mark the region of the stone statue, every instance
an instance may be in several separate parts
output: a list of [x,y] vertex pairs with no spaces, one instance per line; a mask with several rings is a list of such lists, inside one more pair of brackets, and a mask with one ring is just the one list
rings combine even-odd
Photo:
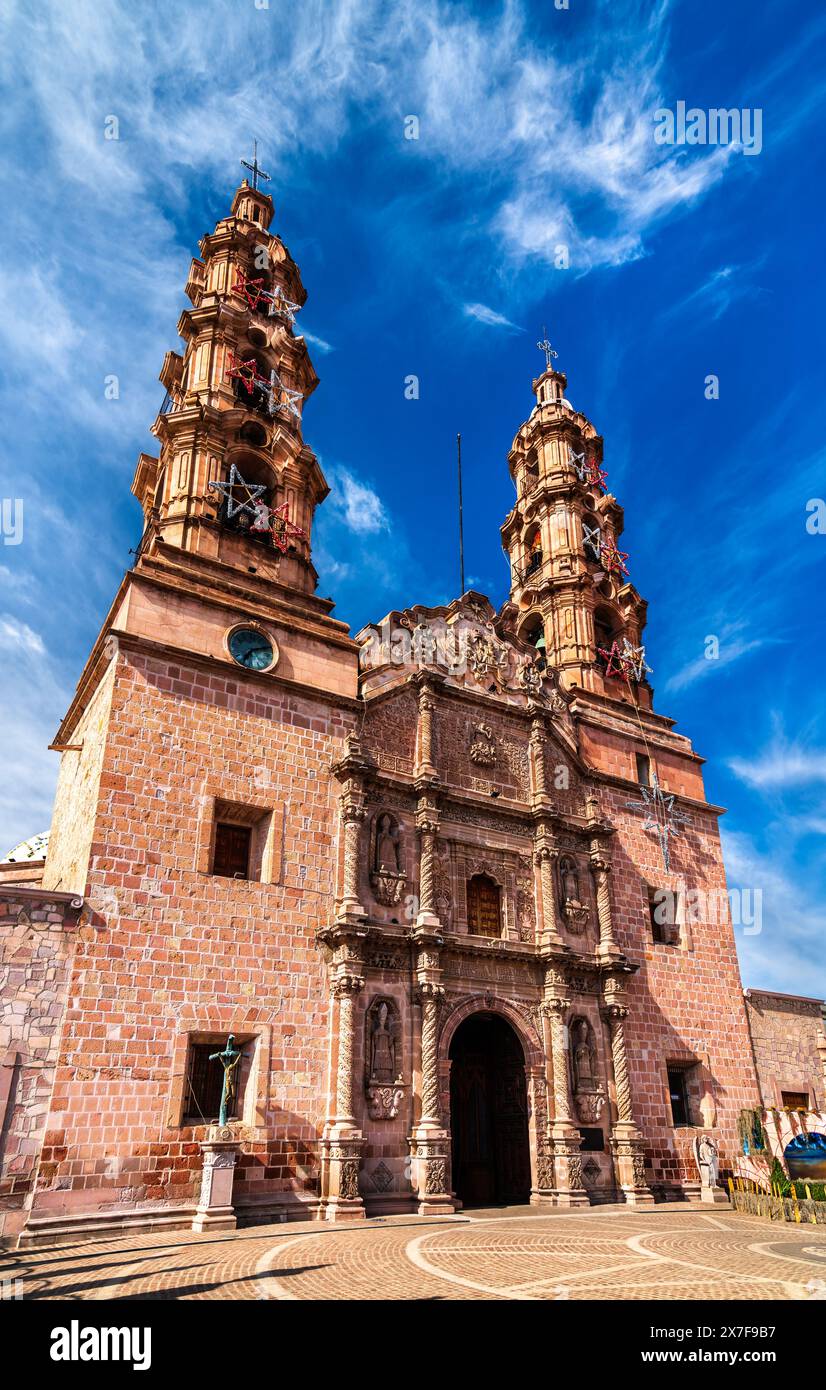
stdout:
[[209,1057],[210,1061],[216,1060],[220,1061],[224,1069],[222,1090],[219,1115],[219,1125],[225,1125],[233,1103],[237,1095],[237,1069],[244,1050],[234,1048],[234,1035],[230,1034],[224,1052],[217,1052]]
[[400,870],[398,836],[398,830],[389,814],[383,814],[379,820],[376,838],[376,846],[375,867],[378,872],[389,872],[397,875]]
[[562,894],[564,903],[570,903],[578,906],[580,902],[579,893],[579,880],[573,860],[565,856],[560,863],[560,874],[562,882]]
[[370,1080],[378,1082],[393,1082],[396,1078],[396,1044],[388,1022],[388,1005],[382,1001],[377,1010],[371,1033],[370,1070]]
[[590,1031],[586,1019],[579,1019],[575,1025],[574,1032],[573,1066],[574,1072],[574,1085],[575,1091],[588,1090],[593,1089],[595,1082],[593,1066],[593,1057],[590,1039]]
[[694,1140],[695,1160],[697,1164],[703,1189],[711,1189],[717,1186],[719,1170],[719,1160],[717,1144],[709,1134],[704,1134]]

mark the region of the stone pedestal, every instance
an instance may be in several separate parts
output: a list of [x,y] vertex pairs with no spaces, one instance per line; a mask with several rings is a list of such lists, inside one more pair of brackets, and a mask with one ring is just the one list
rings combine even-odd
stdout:
[[702,1185],[700,1192],[700,1200],[705,1203],[720,1205],[730,1205],[729,1200],[725,1192],[718,1186],[710,1186]]
[[610,1144],[613,1155],[616,1180],[628,1205],[654,1206],[654,1197],[648,1185],[645,1169],[645,1144],[634,1123],[618,1122],[613,1128]]
[[448,1177],[450,1170],[450,1135],[440,1127],[425,1124],[417,1126],[409,1140],[412,1163],[412,1177],[418,1200],[417,1211],[420,1216],[445,1215],[456,1211],[456,1205],[449,1189]]
[[581,1137],[578,1130],[564,1122],[555,1122],[551,1127],[553,1157],[555,1181],[554,1186],[554,1205],[558,1207],[570,1208],[590,1206],[590,1198],[584,1186],[582,1175],[582,1163],[580,1151]]
[[201,1189],[198,1204],[191,1228],[195,1232],[218,1229],[235,1229],[237,1224],[232,1198],[234,1172],[241,1146],[240,1141],[232,1136],[232,1131],[225,1128],[213,1130],[209,1139],[200,1143],[203,1159]]
[[338,1133],[335,1125],[329,1136],[320,1141],[323,1170],[323,1218],[329,1222],[364,1219],[365,1215],[364,1203],[359,1190],[359,1172],[365,1140],[359,1131],[347,1130]]

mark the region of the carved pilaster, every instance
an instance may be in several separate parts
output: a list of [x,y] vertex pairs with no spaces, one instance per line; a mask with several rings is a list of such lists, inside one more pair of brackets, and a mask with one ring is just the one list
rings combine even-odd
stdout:
[[628,1203],[636,1205],[649,1205],[654,1201],[645,1172],[645,1143],[633,1119],[633,1109],[625,1033],[625,1021],[629,1012],[615,980],[608,980],[606,990],[607,1003],[604,1012],[610,1032],[617,1118],[612,1128],[611,1141],[616,1177]]
[[601,849],[598,841],[593,841],[590,858],[591,871],[594,879],[599,930],[599,953],[603,956],[614,956],[619,954],[613,934],[613,927],[610,883],[611,863],[609,857]]
[[359,976],[344,972],[333,981],[331,991],[338,1004],[338,1057],[336,1075],[336,1125],[356,1126],[353,1099],[354,1093],[353,1066],[354,1048],[354,998],[363,986],[364,980]]
[[574,1206],[589,1206],[589,1199],[583,1183],[580,1149],[581,1137],[574,1121],[567,1047],[567,1019],[571,1002],[560,984],[560,973],[551,966],[546,977],[546,997],[542,1005],[542,1011],[548,1021],[552,1067],[552,1091],[554,1103],[554,1119],[550,1127],[555,1179],[554,1184],[554,1201],[555,1205]]
[[551,1040],[551,1053],[553,1073],[553,1090],[555,1121],[568,1126],[573,1125],[572,1103],[565,1042],[565,1028],[569,1005],[568,999],[554,998],[545,1001],[543,1008],[549,1019]]
[[551,844],[542,839],[533,856],[540,872],[540,890],[543,924],[543,944],[554,945],[562,945],[562,940],[559,930],[558,912],[556,890],[556,865],[559,851]]
[[433,715],[435,708],[435,703],[432,685],[428,679],[419,677],[416,682],[418,686],[418,710],[415,775],[417,780],[433,781],[437,779],[437,772],[432,760],[433,742]]
[[548,796],[545,748],[545,736],[544,720],[540,717],[532,718],[529,745],[529,757],[531,792],[534,805],[541,804],[546,801]]
[[417,810],[416,821],[420,839],[419,885],[419,908],[417,922],[418,927],[438,928],[440,924],[436,909],[436,886],[437,856],[438,813],[435,796],[427,794],[420,797]]

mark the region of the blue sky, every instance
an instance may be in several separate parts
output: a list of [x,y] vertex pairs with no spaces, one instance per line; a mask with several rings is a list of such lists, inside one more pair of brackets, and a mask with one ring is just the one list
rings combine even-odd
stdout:
[[[707,796],[730,809],[723,823],[730,885],[763,890],[763,932],[737,935],[745,984],[826,995],[826,732],[823,709],[825,536],[806,533],[807,501],[825,495],[822,253],[826,156],[815,116],[824,99],[826,16],[798,3],[634,3],[618,0],[466,5],[456,4],[236,0],[161,5],[64,2],[7,6],[3,47],[0,387],[4,405],[0,497],[24,500],[23,543],[0,546],[0,697],[2,701],[0,849],[48,825],[58,757],[46,751],[140,531],[140,511],[128,489],[138,451],[156,449],[148,429],[164,393],[156,375],[175,334],[188,264],[200,237],[226,211],[254,134],[273,181],[277,229],[298,262],[310,297],[301,319],[322,384],[305,411],[305,432],[334,488],[316,519],[315,556],[322,584],[353,629],[399,605],[448,601],[456,593],[455,433],[463,432],[467,574],[497,605],[506,597],[507,571],[497,532],[514,499],[505,456],[530,408],[544,322],[569,376],[569,396],[602,432],[611,487],[625,507],[632,579],[650,604],[647,643],[657,702],[707,759]],[[654,111],[677,105],[763,110],[763,150],[655,144]],[[404,377],[419,377],[420,399],[405,400]],[[104,399],[104,378],[118,376],[120,399]],[[720,400],[705,399],[707,375],[719,376]],[[719,660],[704,659],[706,636],[719,638]],[[403,138],[408,115],[419,118],[419,140]],[[119,140],[103,139],[109,115],[119,119]],[[569,268],[553,264],[558,244],[569,246]]]

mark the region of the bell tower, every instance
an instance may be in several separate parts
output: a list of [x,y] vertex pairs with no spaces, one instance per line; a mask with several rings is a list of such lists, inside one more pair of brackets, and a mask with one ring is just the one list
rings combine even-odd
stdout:
[[184,555],[278,583],[288,589],[312,595],[318,579],[309,554],[314,509],[329,491],[315,456],[302,439],[302,409],[318,382],[304,339],[296,330],[296,317],[306,298],[298,268],[280,238],[269,231],[274,214],[273,200],[257,184],[264,175],[254,158],[252,184],[245,179],[235,193],[230,211],[200,243],[201,258],[193,259],[185,288],[192,307],[184,310],[177,326],[185,348],[167,353],[159,376],[168,393],[152,429],[160,443],[159,457],[140,457],[132,488],[145,514],[140,556]]
[[508,465],[516,487],[517,501],[501,529],[502,543],[511,564],[511,600],[517,611],[518,634],[534,644],[568,689],[578,688],[651,707],[642,639],[647,605],[628,578],[627,555],[618,544],[623,528],[623,509],[608,489],[602,461],[602,440],[591,423],[566,398],[567,377],[552,365],[557,355],[546,338],[538,346],[545,354],[546,368],[532,384],[537,403],[514,439]]

